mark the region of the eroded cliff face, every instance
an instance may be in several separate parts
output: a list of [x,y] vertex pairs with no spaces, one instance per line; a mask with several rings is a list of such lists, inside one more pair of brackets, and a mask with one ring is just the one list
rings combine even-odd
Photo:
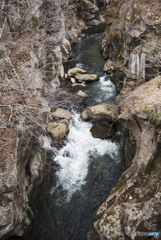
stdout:
[[161,49],[160,20],[160,5],[159,1],[121,1],[113,0],[107,10],[107,26],[102,39],[102,47],[104,56],[107,60],[105,65],[104,70],[108,72],[120,92],[116,99],[119,111],[118,124],[122,133],[125,153],[125,163],[127,168],[105,202],[100,207],[94,220],[93,227],[88,234],[88,239],[107,239],[111,240],[136,239],[135,232],[157,232],[161,235],[161,187],[160,182],[161,162],[160,155],[161,107],[160,103],[161,91],[161,81],[160,72],[161,60],[160,55]]
[[21,236],[34,218],[30,206],[28,197],[35,181],[39,176],[44,166],[46,160],[45,155],[41,148],[43,143],[42,137],[46,132],[50,119],[52,119],[50,106],[54,107],[56,103],[52,98],[64,74],[63,64],[61,63],[72,56],[71,42],[76,42],[81,30],[90,26],[96,25],[103,20],[99,12],[99,5],[100,1],[95,2],[97,6],[93,3],[88,1],[71,1],[63,0],[59,1],[53,0],[29,1],[1,1],[0,6],[1,11],[0,24],[0,66],[1,64],[0,77],[1,81],[0,106],[1,115],[0,120],[0,211],[0,239],[6,239],[12,235]]
[[160,25],[161,21],[160,14],[161,16],[160,4],[160,0],[150,1],[143,0],[141,1],[132,1],[121,0],[123,1],[113,0],[107,10],[107,17],[106,22],[107,26],[102,39],[102,43],[103,55],[107,60],[105,65],[104,70],[109,72],[111,78],[119,90],[131,79],[135,80],[137,83],[139,79],[143,80],[149,80],[156,76],[160,71],[160,56],[161,38]]

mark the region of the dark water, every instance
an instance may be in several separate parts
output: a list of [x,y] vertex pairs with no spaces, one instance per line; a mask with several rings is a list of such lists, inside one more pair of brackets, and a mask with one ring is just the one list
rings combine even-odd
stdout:
[[[72,171],[69,175],[69,179],[75,181],[71,186],[73,193],[68,201],[65,200],[69,189],[63,187],[67,178],[68,173],[64,173],[63,180],[60,180],[58,172],[54,167],[40,180],[32,195],[31,202],[35,217],[34,221],[25,237],[26,240],[85,240],[92,221],[92,217],[95,215],[98,208],[107,197],[110,191],[117,181],[123,171],[123,164],[121,158],[121,149],[119,136],[115,136],[115,143],[118,147],[117,149],[118,153],[114,156],[110,155],[110,144],[108,152],[103,155],[92,152],[87,163],[87,159],[84,164],[86,164],[84,168],[78,169],[78,174],[83,174],[86,170],[89,174],[85,174],[84,184],[81,179],[76,180],[77,176],[74,177],[75,172],[72,163],[73,159],[70,158],[69,163],[71,163],[72,168],[69,170],[73,171],[73,179],[72,176]],[[101,55],[99,41],[100,43],[101,34],[96,33],[91,35],[85,34],[80,38],[78,43],[74,48],[76,60],[67,64],[64,68],[68,69],[77,65],[85,69],[89,72],[98,74],[101,78],[101,81],[92,84],[84,91],[90,91],[91,94],[86,103],[91,105],[102,102],[114,100],[115,88],[103,71],[104,60]],[[90,144],[91,144],[88,136],[84,133],[84,141],[88,147],[83,149],[79,151],[87,151]],[[78,131],[78,139],[82,138],[82,128]],[[63,165],[63,169],[66,170],[67,165]],[[103,141],[100,144],[101,147],[104,143]],[[89,128],[85,124],[85,128]],[[77,186],[81,186],[78,190]]]

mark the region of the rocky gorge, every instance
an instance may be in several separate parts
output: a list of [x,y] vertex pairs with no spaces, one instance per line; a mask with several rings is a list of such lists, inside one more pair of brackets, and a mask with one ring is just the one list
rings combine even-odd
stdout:
[[[105,22],[107,26],[102,38],[102,46],[103,54],[106,60],[104,71],[107,71],[120,93],[116,98],[116,103],[107,103],[87,108],[82,114],[83,120],[92,119],[99,127],[115,123],[121,131],[124,145],[126,170],[123,174],[105,202],[101,205],[93,222],[93,226],[88,234],[88,239],[133,239],[132,232],[161,232],[161,200],[160,171],[161,167],[160,156],[160,115],[161,79],[159,75],[160,71],[160,2],[156,0],[152,2],[144,0],[138,1],[115,0],[111,1],[68,1],[64,0],[58,1],[38,1],[1,1],[0,54],[1,70],[0,75],[2,88],[0,98],[1,119],[0,138],[1,190],[0,197],[1,201],[0,212],[0,239],[6,239],[13,236],[22,236],[32,221],[33,215],[29,202],[29,197],[35,181],[40,176],[46,162],[45,152],[41,148],[43,144],[42,136],[52,128],[57,128],[59,122],[64,130],[63,136],[68,132],[68,121],[71,117],[61,121],[68,115],[61,109],[57,112],[57,105],[56,98],[60,83],[64,77],[63,63],[72,58],[71,43],[77,43],[81,30]],[[109,5],[105,14],[98,9]],[[58,124],[54,119],[59,119]]]

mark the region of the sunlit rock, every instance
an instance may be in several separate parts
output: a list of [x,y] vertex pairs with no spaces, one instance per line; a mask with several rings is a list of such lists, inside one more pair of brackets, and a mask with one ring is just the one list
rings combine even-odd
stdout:
[[78,81],[82,82],[83,81],[95,81],[99,79],[99,76],[95,74],[76,74],[75,77]]
[[68,119],[69,121],[72,117],[72,113],[71,115],[70,111],[62,109],[63,108],[59,108],[54,112],[52,113],[52,117],[63,119]]
[[82,69],[78,67],[77,67],[70,69],[68,72],[68,76],[70,77],[74,76],[79,73],[82,73],[80,74],[85,73],[86,73],[86,70]]
[[61,138],[65,137],[66,133],[68,132],[68,128],[69,124],[67,120],[61,120],[58,122],[52,122],[50,123],[48,129],[47,127],[47,131],[51,134],[53,138]]
[[82,119],[87,120],[87,119],[100,120],[115,121],[117,119],[118,115],[118,111],[117,106],[113,103],[107,102],[109,103],[105,103],[97,105],[91,107],[87,107],[83,113],[81,115]]

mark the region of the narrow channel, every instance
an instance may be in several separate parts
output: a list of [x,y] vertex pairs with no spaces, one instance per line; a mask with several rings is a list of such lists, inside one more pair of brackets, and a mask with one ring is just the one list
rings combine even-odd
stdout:
[[[104,140],[92,137],[90,130],[92,123],[81,120],[79,112],[73,111],[73,118],[70,123],[70,130],[63,147],[59,150],[52,148],[49,139],[45,137],[44,148],[52,152],[52,159],[58,166],[57,170],[50,171],[40,183],[34,191],[31,199],[32,207],[35,217],[32,225],[25,239],[32,240],[86,240],[87,234],[92,222],[92,218],[101,204],[107,197],[110,191],[117,181],[123,171],[123,162],[121,156],[122,149],[121,146],[121,140],[118,132],[112,139]],[[69,63],[64,67],[67,69],[77,66],[85,69],[90,73],[94,73],[100,75],[100,80],[89,85],[86,90],[90,93],[90,97],[86,100],[85,105],[90,106],[109,101],[113,101],[116,93],[115,88],[107,76],[103,71],[104,60],[100,51],[100,47],[101,33],[86,33],[81,36],[74,49],[76,60]]]

